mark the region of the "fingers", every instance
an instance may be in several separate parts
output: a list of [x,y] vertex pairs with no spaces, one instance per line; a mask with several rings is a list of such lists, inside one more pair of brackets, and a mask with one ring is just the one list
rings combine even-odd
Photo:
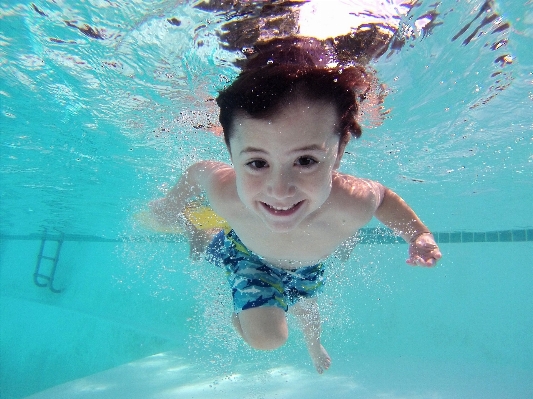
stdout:
[[441,254],[439,253],[433,257],[429,257],[425,259],[420,256],[414,256],[406,260],[406,263],[413,266],[419,266],[432,267],[436,265],[437,261],[441,258]]
[[410,244],[409,253],[409,259],[407,259],[406,263],[415,266],[420,266],[431,267],[435,266],[439,259],[441,259],[442,255],[438,246],[432,238],[432,236],[429,240],[427,236],[424,236],[425,240],[421,239],[414,242]]

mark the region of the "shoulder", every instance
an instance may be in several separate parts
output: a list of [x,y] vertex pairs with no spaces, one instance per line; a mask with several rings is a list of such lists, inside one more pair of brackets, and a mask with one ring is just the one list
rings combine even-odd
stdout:
[[206,161],[200,161],[192,165],[188,168],[187,173],[192,174],[196,178],[201,179],[205,179],[212,178],[234,169],[231,166],[222,162],[205,160]]
[[207,197],[212,208],[221,216],[225,217],[227,212],[228,204],[235,204],[238,197],[237,195],[235,171],[232,166],[222,162],[212,161],[202,161],[190,166],[189,171],[200,184]]
[[335,173],[333,177],[332,189],[335,190],[336,194],[340,197],[347,200],[377,203],[377,207],[381,203],[385,191],[385,187],[381,183],[368,179],[359,178],[354,176],[341,173]]
[[337,209],[338,208],[349,214],[352,218],[368,220],[373,216],[383,199],[385,191],[385,187],[378,182],[372,180],[360,178],[342,173],[335,173],[333,177],[332,188],[332,192]]
[[229,165],[222,162],[212,161],[200,161],[190,166],[187,171],[187,177],[199,183],[202,188],[207,192],[213,190],[217,190],[221,185],[222,187],[233,179],[235,181],[235,176],[234,169]]

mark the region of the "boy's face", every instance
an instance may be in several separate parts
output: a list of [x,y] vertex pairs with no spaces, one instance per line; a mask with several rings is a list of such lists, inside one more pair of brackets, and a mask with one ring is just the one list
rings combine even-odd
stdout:
[[230,140],[231,155],[235,170],[238,195],[247,208],[259,216],[272,231],[283,232],[290,231],[301,223],[310,220],[330,196],[332,184],[332,173],[338,166],[345,146],[340,144],[340,137],[337,133],[339,118],[334,106],[328,103],[303,100],[296,100],[269,119],[252,119],[245,114],[237,116],[234,121],[233,134]]

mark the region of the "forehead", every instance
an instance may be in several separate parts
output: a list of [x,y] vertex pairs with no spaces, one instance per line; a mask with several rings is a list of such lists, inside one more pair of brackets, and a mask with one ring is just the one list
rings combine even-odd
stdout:
[[315,101],[303,99],[295,99],[291,101],[285,101],[279,109],[270,116],[262,118],[253,118],[242,111],[235,115],[230,143],[230,147],[257,144],[271,146],[278,144],[282,146],[313,144],[318,145],[324,145],[333,138],[338,141],[340,137],[339,124],[339,116],[334,105],[325,101]]

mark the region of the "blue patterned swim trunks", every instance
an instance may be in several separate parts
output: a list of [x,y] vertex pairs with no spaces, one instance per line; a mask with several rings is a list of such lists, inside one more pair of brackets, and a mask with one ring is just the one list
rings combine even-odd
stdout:
[[233,230],[226,230],[217,234],[208,248],[206,254],[207,260],[226,270],[226,275],[232,290],[234,309],[236,313],[251,308],[265,306],[276,306],[286,311],[300,299],[314,297],[320,292],[324,284],[324,267],[323,263],[291,270],[267,265],[262,258],[247,249]]

